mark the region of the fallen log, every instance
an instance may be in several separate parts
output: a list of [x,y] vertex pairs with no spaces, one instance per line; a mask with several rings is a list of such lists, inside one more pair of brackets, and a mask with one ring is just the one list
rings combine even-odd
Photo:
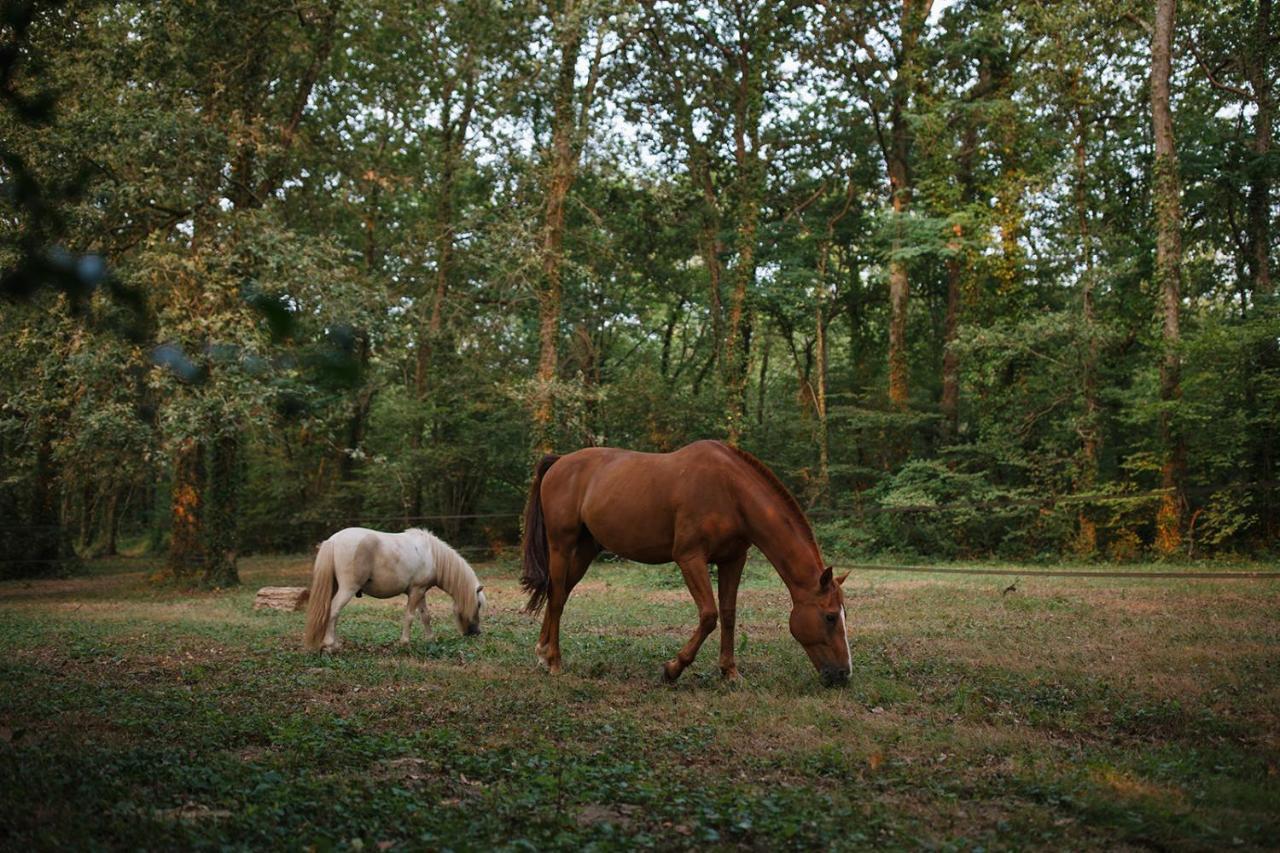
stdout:
[[309,598],[309,589],[304,587],[264,587],[258,591],[253,606],[255,610],[264,609],[272,609],[288,611],[303,610]]

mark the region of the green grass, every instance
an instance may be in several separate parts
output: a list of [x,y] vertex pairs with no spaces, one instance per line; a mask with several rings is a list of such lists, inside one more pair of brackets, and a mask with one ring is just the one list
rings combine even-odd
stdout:
[[1006,596],[1007,578],[856,572],[848,582],[854,678],[846,689],[825,690],[786,629],[787,595],[767,565],[749,565],[739,608],[739,688],[719,682],[714,635],[676,687],[661,686],[658,672],[692,630],[694,610],[675,569],[605,562],[593,568],[566,608],[563,630],[565,674],[549,678],[534,665],[535,619],[524,615],[513,564],[479,565],[492,605],[480,637],[460,637],[438,592],[429,596],[436,633],[426,640],[417,625],[410,650],[395,646],[401,602],[355,601],[343,615],[344,650],[328,657],[300,650],[301,614],[252,611],[253,593],[264,584],[304,584],[308,567],[300,557],[242,560],[243,588],[224,593],[184,593],[148,584],[146,561],[100,561],[78,579],[0,583],[0,840],[5,848],[577,848],[742,846],[760,848],[1267,848],[1280,844],[1280,582],[1025,578]]

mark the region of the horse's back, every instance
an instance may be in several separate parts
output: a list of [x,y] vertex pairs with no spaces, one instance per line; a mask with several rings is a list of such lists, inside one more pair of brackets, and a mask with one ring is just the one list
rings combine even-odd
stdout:
[[365,593],[374,597],[389,597],[403,593],[410,578],[409,566],[421,563],[420,555],[410,544],[403,533],[390,533],[362,527],[349,527],[335,533],[327,540],[333,547],[336,572],[340,583],[359,588]]
[[650,563],[668,562],[681,556],[678,552],[692,548],[719,551],[726,547],[738,547],[738,516],[732,476],[735,468],[733,452],[718,441],[700,441],[668,453],[648,453],[609,448],[589,448],[561,457],[547,473],[542,486],[542,497],[549,533],[571,537],[583,525],[602,547],[627,558]]

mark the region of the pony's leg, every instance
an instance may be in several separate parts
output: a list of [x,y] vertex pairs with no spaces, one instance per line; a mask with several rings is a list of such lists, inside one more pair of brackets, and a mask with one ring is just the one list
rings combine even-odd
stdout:
[[718,597],[720,624],[720,643],[721,647],[719,663],[723,678],[734,681],[741,679],[736,666],[734,652],[734,635],[736,620],[736,604],[738,588],[746,557],[745,551],[740,557],[718,564]]
[[426,592],[425,588],[419,608],[418,614],[425,633],[429,638],[431,634],[431,625],[428,606],[426,599]]
[[706,559],[700,556],[683,560],[678,562],[689,590],[698,608],[699,619],[698,624],[692,636],[676,657],[664,665],[663,678],[668,682],[674,682],[692,662],[705,639],[715,629],[717,622],[717,613],[715,599],[711,589]]
[[402,631],[399,641],[401,645],[406,645],[410,642],[411,627],[414,619],[419,613],[423,605],[426,591],[424,587],[413,587],[408,592],[408,598],[405,612],[402,621]]
[[345,587],[340,585],[330,605],[330,614],[322,649],[328,651],[334,651],[341,647],[341,642],[336,639],[336,629],[339,613],[354,596],[357,590],[353,587]]

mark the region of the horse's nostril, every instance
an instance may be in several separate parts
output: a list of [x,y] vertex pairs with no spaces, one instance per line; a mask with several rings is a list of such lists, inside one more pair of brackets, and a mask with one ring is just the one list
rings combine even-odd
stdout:
[[842,686],[848,684],[850,676],[850,670],[837,668],[824,668],[821,675],[824,685],[829,686]]

